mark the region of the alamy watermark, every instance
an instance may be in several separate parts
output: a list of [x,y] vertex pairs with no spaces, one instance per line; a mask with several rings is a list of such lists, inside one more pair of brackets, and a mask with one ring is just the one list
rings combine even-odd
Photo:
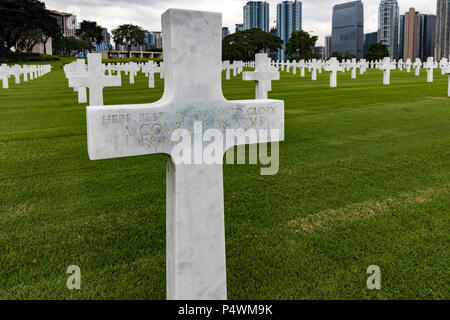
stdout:
[[81,288],[81,271],[79,267],[75,265],[72,265],[67,268],[67,273],[70,274],[66,282],[66,285],[69,290],[75,290],[73,289],[80,290]]
[[379,266],[376,265],[372,265],[367,268],[367,274],[371,274],[367,280],[367,288],[370,290],[380,290],[381,288],[381,270]]
[[[188,129],[176,129],[171,135],[171,142],[176,143],[171,154],[173,160],[176,165],[186,164],[187,165],[206,165],[223,164],[224,154],[226,150],[225,161],[226,164],[246,164],[246,145],[249,145],[248,164],[257,164],[259,163],[269,167],[261,168],[261,175],[274,175],[278,173],[279,167],[279,146],[280,130],[276,129],[269,130],[265,129],[226,129],[225,133],[218,129],[207,129],[204,132],[202,122],[199,121],[194,123],[193,134]],[[237,146],[237,162],[235,162],[235,156],[234,147]],[[268,147],[269,142],[271,146],[269,156]]]

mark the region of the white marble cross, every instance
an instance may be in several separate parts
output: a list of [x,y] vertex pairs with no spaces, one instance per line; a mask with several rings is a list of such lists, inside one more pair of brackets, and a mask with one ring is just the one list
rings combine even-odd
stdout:
[[293,69],[292,74],[295,75],[297,74],[298,63],[295,61],[293,61],[292,64],[291,63]]
[[[165,67],[165,90],[161,100],[152,104],[87,107],[87,129],[89,157],[94,160],[163,153],[167,155],[166,231],[167,251],[167,298],[193,300],[215,299],[222,300],[227,298],[226,283],[224,217],[223,173],[221,164],[207,164],[196,158],[198,153],[194,152],[194,164],[177,163],[174,149],[178,143],[171,135],[179,129],[195,135],[192,144],[194,148],[207,148],[211,142],[200,141],[197,145],[197,134],[207,128],[223,133],[229,128],[247,130],[251,128],[258,131],[275,129],[280,130],[279,136],[273,134],[269,137],[258,136],[256,142],[284,140],[284,102],[277,100],[259,100],[227,101],[223,96],[221,84],[221,65],[222,21],[220,13],[170,9],[162,15],[162,24]],[[216,152],[223,156],[227,148],[244,142],[227,143],[227,146]]]
[[427,71],[427,82],[432,83],[434,79],[433,74],[434,76],[434,70],[436,67],[433,57],[428,57],[427,61],[425,62],[423,66]]
[[415,75],[416,77],[420,76],[420,70],[422,67],[422,62],[420,58],[416,58],[415,62],[414,62],[413,66],[415,69]]
[[155,86],[155,81],[154,74],[158,72],[159,71],[159,67],[152,61],[147,62],[142,68],[142,70],[146,76],[149,80],[149,88],[154,88]]
[[353,58],[351,61],[350,65],[351,71],[351,79],[355,79],[357,78],[357,74],[356,70],[358,66],[357,59]]
[[65,74],[66,72],[66,77],[69,81],[69,87],[73,87],[75,92],[78,92],[78,103],[87,103],[87,95],[86,86],[85,86],[80,82],[78,83],[82,86],[79,87],[71,86],[71,79],[76,77],[85,76],[87,75],[86,65],[84,60],[82,59],[78,59],[78,60],[72,63],[65,66],[64,68]]
[[7,64],[2,64],[0,67],[0,78],[2,81],[3,89],[8,89],[9,87],[9,83],[8,79],[10,75],[10,70]]
[[103,105],[103,88],[108,87],[121,86],[121,77],[119,72],[118,76],[106,76],[104,68],[102,64],[101,54],[95,53],[88,53],[88,70],[85,75],[75,76],[69,79],[69,86],[72,87],[78,88],[82,87],[89,88],[89,106],[99,106]]
[[325,70],[330,72],[330,87],[332,88],[336,88],[337,86],[337,73],[338,71],[342,71],[342,67],[341,67],[339,62],[336,57],[332,57],[325,66]]
[[411,71],[412,63],[410,58],[409,57],[405,63],[405,66],[408,73],[412,72]]
[[380,67],[383,72],[383,85],[390,85],[390,72],[392,68],[392,65],[391,60],[389,57],[385,57]]
[[271,91],[271,81],[276,80],[280,80],[280,75],[279,71],[275,69],[271,66],[270,60],[265,53],[256,54],[255,59],[256,67],[254,72],[243,72],[243,81],[256,81],[256,99],[268,99],[268,92]]
[[20,81],[22,73],[23,73],[22,67],[19,65],[15,65],[11,68],[11,72],[13,76],[14,75],[16,84],[20,84],[21,81]]
[[403,71],[404,65],[403,61],[401,58],[398,62],[398,67],[399,71]]
[[129,71],[129,82],[130,84],[134,84],[135,82],[135,77],[137,74],[141,69],[139,65],[135,63],[132,62],[127,65],[125,69],[128,73]]
[[315,60],[314,58],[311,62],[309,68],[310,66],[311,72],[311,79],[312,81],[316,81],[317,79],[317,70],[318,66],[316,58]]
[[304,59],[300,60],[299,64],[300,72],[301,70],[300,75],[301,77],[305,77],[305,72],[306,64],[304,60],[302,60]]
[[439,67],[441,70],[441,75],[445,75],[447,70],[447,67],[449,63],[449,60],[446,58],[442,58],[439,63]]
[[226,80],[230,80],[231,79],[230,74],[231,65],[229,60],[226,61],[225,60],[223,64],[226,72]]

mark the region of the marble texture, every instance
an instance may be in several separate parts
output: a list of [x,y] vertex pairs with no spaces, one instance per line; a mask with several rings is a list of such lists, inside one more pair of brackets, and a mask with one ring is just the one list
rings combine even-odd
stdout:
[[[222,22],[220,13],[170,9],[162,15],[164,62],[165,90],[161,100],[152,104],[109,106],[91,106],[87,108],[88,155],[94,160],[162,153],[167,155],[167,240],[167,298],[192,300],[207,299],[227,299],[226,281],[223,186],[222,165],[190,164],[177,164],[171,155],[176,143],[170,139],[175,128],[182,128],[191,133],[195,121],[200,121],[208,128],[214,128],[225,134],[226,128],[259,129],[280,129],[279,137],[271,136],[267,140],[280,141],[284,140],[284,102],[277,100],[256,100],[226,101],[222,92],[221,34]],[[237,143],[224,146],[222,152]],[[258,142],[264,142],[263,138],[258,137]],[[203,142],[203,148],[208,144]]]

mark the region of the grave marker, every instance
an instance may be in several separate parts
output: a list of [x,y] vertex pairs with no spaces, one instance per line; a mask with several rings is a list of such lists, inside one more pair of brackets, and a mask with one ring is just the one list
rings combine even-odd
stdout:
[[254,72],[243,72],[243,81],[256,81],[256,99],[268,99],[268,92],[271,91],[271,80],[280,80],[280,74],[278,70],[273,69],[270,63],[270,58],[268,58],[266,54],[262,53],[263,54],[256,54],[255,59],[255,64],[256,68]]
[[[87,108],[88,149],[90,158],[94,160],[162,153],[167,154],[167,273],[167,298],[192,300],[205,299],[227,299],[225,257],[223,179],[222,164],[177,164],[172,154],[177,143],[170,138],[176,127],[191,133],[202,132],[203,126],[216,129],[223,133],[228,128],[235,128],[263,130],[280,129],[280,136],[258,137],[256,142],[279,141],[284,140],[284,102],[276,100],[261,100],[227,101],[223,95],[221,85],[221,49],[222,21],[219,13],[170,9],[163,14],[162,23],[165,70],[165,88],[163,98],[156,103],[140,105],[96,106]],[[239,143],[234,142],[220,150],[223,156],[226,149]],[[259,114],[258,122],[250,121],[254,113]],[[209,143],[200,142],[200,149]]]
[[121,86],[121,80],[120,71],[118,76],[106,76],[102,63],[102,58],[101,54],[93,53],[88,53],[88,69],[86,75],[75,76],[69,80],[69,86],[78,88],[81,87],[89,88],[89,106],[99,106],[103,105],[103,88],[108,87]]

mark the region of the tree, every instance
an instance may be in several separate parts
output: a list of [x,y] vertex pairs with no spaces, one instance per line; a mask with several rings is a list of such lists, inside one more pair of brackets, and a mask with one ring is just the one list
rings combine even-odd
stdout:
[[127,47],[129,55],[133,46],[137,46],[144,45],[145,41],[145,32],[141,27],[130,24],[126,24],[120,26],[112,31],[113,38],[116,45],[122,45]]
[[62,37],[61,29],[57,21],[54,17],[49,14],[49,15],[42,19],[41,30],[42,30],[40,40],[43,43],[44,47],[44,54],[47,54],[46,49],[46,45],[49,39],[51,38],[55,41]]
[[76,31],[77,38],[78,37],[82,40],[89,43],[94,44],[94,43],[99,45],[103,42],[104,38],[103,33],[103,28],[93,21],[87,21],[85,20],[81,22],[80,27],[81,28]]
[[343,54],[340,52],[333,52],[331,55],[331,57],[335,57],[340,61],[347,60],[355,58],[357,58],[356,56],[347,51]]
[[222,47],[223,47],[223,60],[242,61],[251,61],[255,59],[255,54],[265,51],[275,51],[282,48],[282,40],[277,36],[273,34],[265,32],[259,29],[252,29],[248,30],[237,32],[223,39]]
[[313,49],[318,39],[318,36],[311,36],[309,33],[302,30],[298,30],[291,33],[290,39],[288,41],[286,45],[286,52],[290,60],[297,60],[297,61],[302,59],[306,60],[314,58],[314,54]]
[[44,52],[46,55],[46,44],[51,37],[56,41],[60,36],[61,30],[59,25],[54,17],[48,14],[48,15],[43,16],[41,21],[36,25],[34,29],[30,29],[25,31],[19,39],[15,45],[16,49],[20,51],[31,52],[34,46],[40,42],[44,43]]
[[83,40],[77,39],[73,37],[63,37],[54,42],[54,51],[59,54],[69,56],[73,55],[74,56],[79,53],[86,50],[92,50],[93,48],[92,44],[87,42]]
[[383,59],[385,57],[389,57],[389,50],[387,45],[380,43],[372,43],[369,48],[365,55],[366,60],[370,61],[379,60]]
[[6,62],[9,51],[15,46],[22,46],[28,50],[36,40],[40,32],[49,34],[54,32],[54,23],[50,18],[56,21],[45,7],[43,2],[36,0],[0,0],[0,50],[2,62]]

